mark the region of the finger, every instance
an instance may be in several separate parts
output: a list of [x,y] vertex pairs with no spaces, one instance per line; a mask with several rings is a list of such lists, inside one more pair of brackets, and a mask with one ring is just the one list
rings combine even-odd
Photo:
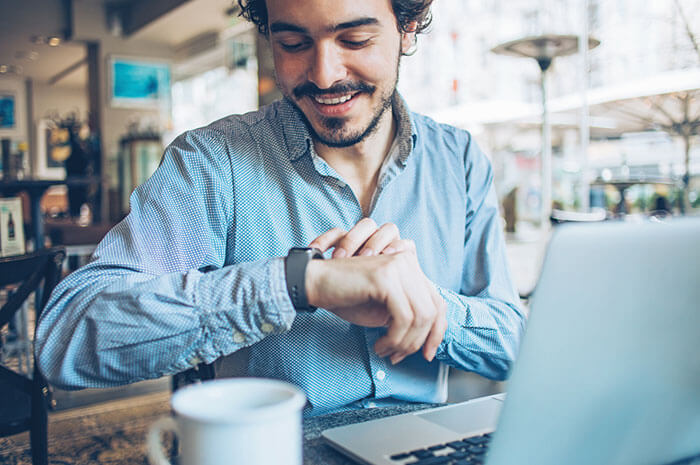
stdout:
[[385,223],[370,236],[362,246],[356,255],[363,256],[372,256],[380,253],[390,244],[400,238],[398,227],[392,223]]
[[386,334],[376,342],[374,347],[375,351],[379,357],[386,357],[396,352],[410,326],[412,319],[412,312],[409,302],[399,286],[396,286],[387,299],[387,309],[391,316],[390,322]]
[[423,347],[423,355],[426,360],[430,362],[434,359],[437,351],[444,338],[444,335],[447,329],[447,320],[445,314],[445,309],[446,305],[443,300],[442,302],[437,304],[442,308],[439,308],[437,317]]
[[373,234],[377,231],[377,226],[375,221],[370,218],[363,218],[346,234],[336,243],[334,252],[333,253],[333,258],[340,258],[353,256],[358,250],[367,240]]
[[405,337],[403,350],[391,356],[392,363],[396,364],[408,356],[418,351],[421,347],[425,348],[425,344],[429,342],[430,350],[437,349],[435,342],[437,335],[432,335],[434,330],[438,332],[441,325],[435,327],[436,320],[444,318],[446,305],[433,284],[421,271],[415,255],[415,245],[411,240],[408,249],[413,252],[404,254],[402,258],[409,260],[401,269],[410,273],[410,280],[403,280],[407,285],[405,289],[414,312],[414,320],[411,327]]
[[340,228],[336,227],[329,230],[319,236],[312,241],[309,245],[310,248],[317,248],[324,252],[335,245],[341,238],[345,236],[346,231]]
[[384,248],[381,252],[383,254],[394,254],[402,252],[411,252],[415,253],[416,249],[415,244],[412,240],[402,239],[396,239]]
[[425,282],[418,284],[407,283],[406,290],[414,314],[412,324],[406,333],[399,349],[395,354],[391,355],[390,359],[393,364],[398,363],[408,356],[418,351],[423,347],[427,340],[431,330],[438,315],[438,309],[436,308],[430,293],[430,286]]
[[433,360],[447,330],[447,324],[446,313],[447,305],[435,286],[426,276],[425,281],[429,288],[431,299],[436,309],[437,315],[430,332],[423,347],[423,355],[426,360],[431,361]]
[[447,303],[438,290],[436,285],[426,277],[424,278],[429,287],[432,300],[437,310],[438,314],[436,321],[438,324],[433,327],[427,341],[424,347],[424,356],[430,361],[434,358],[439,346],[444,338],[444,335],[448,327],[446,314],[447,312]]

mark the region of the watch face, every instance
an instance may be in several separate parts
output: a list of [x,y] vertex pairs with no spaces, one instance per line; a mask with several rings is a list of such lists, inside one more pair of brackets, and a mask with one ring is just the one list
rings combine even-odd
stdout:
[[310,257],[315,259],[319,258],[323,258],[323,254],[320,249],[314,248],[307,248],[295,247],[291,248],[289,253],[309,255]]

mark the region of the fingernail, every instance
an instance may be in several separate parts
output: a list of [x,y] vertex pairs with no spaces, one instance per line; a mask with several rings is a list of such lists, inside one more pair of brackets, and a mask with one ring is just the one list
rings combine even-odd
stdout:
[[347,253],[344,249],[340,248],[336,248],[333,254],[334,259],[335,258],[343,258],[347,256]]
[[374,255],[374,251],[371,249],[365,249],[361,251],[359,255],[362,256],[369,256]]
[[391,254],[396,253],[396,249],[392,247],[388,247],[384,249],[383,253],[386,254]]

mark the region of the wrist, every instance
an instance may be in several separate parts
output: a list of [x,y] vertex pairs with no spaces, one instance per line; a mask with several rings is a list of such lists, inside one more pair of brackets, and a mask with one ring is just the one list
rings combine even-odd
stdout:
[[310,263],[319,259],[323,259],[322,253],[319,249],[303,248],[291,248],[285,260],[285,274],[288,294],[296,311],[312,312],[316,310],[316,306],[310,303],[308,299],[308,292],[306,286],[306,269]]
[[320,280],[323,275],[322,269],[326,262],[322,260],[311,260],[306,267],[305,280],[305,285],[307,300],[310,305],[316,307],[322,306],[318,290],[322,287],[319,284]]

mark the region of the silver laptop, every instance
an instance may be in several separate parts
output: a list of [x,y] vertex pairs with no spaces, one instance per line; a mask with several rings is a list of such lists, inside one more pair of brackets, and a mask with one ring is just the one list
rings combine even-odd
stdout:
[[557,227],[548,249],[537,287],[533,295],[527,331],[507,389],[508,393],[438,408],[326,430],[323,435],[327,443],[361,463],[377,465],[481,463],[488,465],[536,464],[541,465],[621,465],[666,464],[700,454],[700,218],[684,218],[665,223],[607,223]]

